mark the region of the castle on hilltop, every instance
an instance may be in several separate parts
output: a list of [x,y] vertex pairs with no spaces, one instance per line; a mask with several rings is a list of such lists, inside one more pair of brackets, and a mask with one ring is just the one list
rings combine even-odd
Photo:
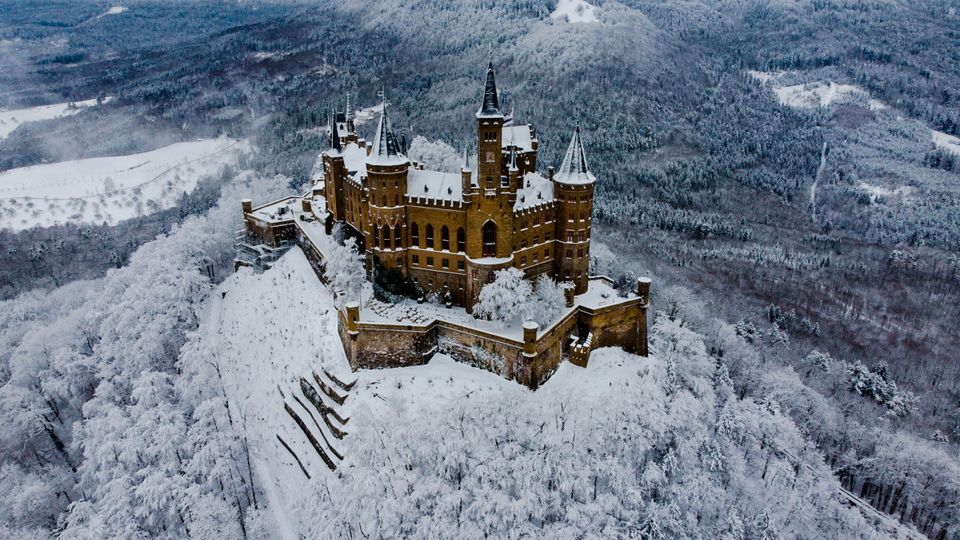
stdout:
[[[466,154],[460,173],[432,171],[405,156],[405,141],[391,128],[388,104],[384,99],[372,144],[359,136],[350,110],[336,113],[330,126],[330,148],[321,154],[322,170],[309,192],[254,207],[251,200],[242,200],[244,227],[236,236],[237,265],[266,269],[291,246],[300,246],[321,281],[331,255],[336,252],[334,226],[341,223],[348,235],[357,238],[370,282],[391,273],[416,286],[419,291],[446,299],[443,305],[401,299],[388,303],[362,292],[359,298],[341,298],[338,308],[339,333],[346,357],[354,369],[397,367],[425,363],[438,352],[536,388],[566,359],[586,367],[591,349],[613,345],[646,356],[650,279],[638,278],[635,291],[621,295],[606,276],[589,276],[589,257],[595,177],[589,168],[578,125],[558,170],[548,166],[546,176],[537,173],[538,134],[532,125],[514,125],[500,110],[493,66],[487,66],[481,104],[475,115],[477,135],[476,167],[470,167]],[[542,328],[533,320],[506,327],[469,316],[483,287],[494,280],[494,272],[511,267],[521,270],[528,279],[546,274],[563,283],[565,307],[556,320]]]
[[401,272],[424,291],[440,293],[471,310],[483,285],[491,280],[494,272],[511,266],[521,269],[528,278],[548,273],[559,281],[573,282],[577,294],[586,293],[595,177],[588,168],[578,125],[558,171],[549,166],[546,178],[536,172],[538,141],[533,125],[510,125],[500,108],[492,64],[487,69],[482,102],[476,113],[476,168],[468,167],[466,156],[460,174],[428,170],[404,156],[400,141],[392,129],[385,101],[371,146],[358,138],[349,113],[338,113],[332,126],[331,149],[323,154],[325,195],[331,219],[348,225],[362,240],[371,261]]

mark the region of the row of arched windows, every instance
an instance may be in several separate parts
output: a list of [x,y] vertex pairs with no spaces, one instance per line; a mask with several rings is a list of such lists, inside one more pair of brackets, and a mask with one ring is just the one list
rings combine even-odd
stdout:
[[403,243],[402,234],[402,228],[399,226],[392,228],[384,224],[381,228],[374,227],[372,233],[373,245],[376,247],[381,247],[388,249],[393,246],[402,247]]
[[[412,223],[410,229],[411,245],[431,249],[437,249],[435,242],[434,228],[432,224],[425,225],[425,244],[420,243],[420,233],[418,223]],[[440,250],[451,251],[451,241],[449,228],[445,225],[440,228]],[[466,243],[465,230],[462,228],[458,228],[456,234],[456,252],[465,252],[466,248]]]
[[[425,226],[425,244],[421,243],[418,223],[412,223],[410,229],[410,239],[411,245],[423,248],[451,251],[451,240],[449,228],[445,225],[440,228],[440,242],[439,249],[435,243],[434,227],[431,223]],[[403,247],[402,226],[391,227],[385,224],[381,227],[374,227],[372,233],[372,239],[374,247],[382,247],[388,249],[392,247]],[[458,228],[456,232],[456,252],[466,252],[466,237],[464,228]]]

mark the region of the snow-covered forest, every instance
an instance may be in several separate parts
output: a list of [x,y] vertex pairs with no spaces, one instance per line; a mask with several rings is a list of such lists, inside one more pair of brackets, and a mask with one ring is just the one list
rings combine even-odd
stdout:
[[[895,3],[880,0],[718,1],[395,0],[208,2],[138,0],[124,3],[9,0],[0,11],[0,170],[147,153],[178,143],[222,137],[249,141],[250,152],[147,213],[116,223],[72,223],[0,234],[0,538],[572,537],[717,538],[960,537],[960,184],[960,166],[950,139],[960,134],[960,7],[950,0]],[[540,168],[557,164],[573,122],[579,120],[598,183],[591,269],[628,289],[640,274],[654,279],[650,358],[596,350],[586,371],[567,364],[538,392],[438,356],[424,367],[350,374],[336,340],[332,298],[296,249],[266,273],[233,272],[233,243],[242,197],[262,202],[304,187],[326,142],[326,117],[350,95],[355,109],[371,106],[385,87],[414,157],[442,170],[457,170],[471,142],[481,69],[492,56],[505,108],[538,128]],[[324,370],[357,382],[342,406],[344,439],[335,438],[319,416],[312,419],[300,381]],[[489,294],[491,318],[543,315],[561,299],[553,283],[531,287],[538,309]],[[284,404],[341,456],[329,471]],[[43,106],[93,102],[90,106],[40,115]],[[338,273],[340,290],[356,290],[358,275]],[[359,255],[345,247],[340,266]]]

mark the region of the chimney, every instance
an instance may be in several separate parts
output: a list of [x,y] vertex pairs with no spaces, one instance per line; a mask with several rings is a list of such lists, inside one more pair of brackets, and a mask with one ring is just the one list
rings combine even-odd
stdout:
[[242,209],[245,214],[247,213],[251,213],[253,209],[252,204],[252,200],[250,199],[245,199],[241,200]]
[[307,198],[304,198],[301,200],[302,204],[302,208],[303,212],[310,213],[312,212],[312,203],[311,199]]
[[548,179],[552,181],[553,181],[554,177],[554,167],[552,166],[548,166],[547,173],[548,171]]

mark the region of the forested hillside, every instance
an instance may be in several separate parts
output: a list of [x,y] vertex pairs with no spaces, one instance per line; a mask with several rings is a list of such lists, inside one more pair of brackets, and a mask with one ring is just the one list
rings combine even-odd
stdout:
[[[241,535],[270,527],[257,475],[243,463],[243,430],[233,426],[222,390],[199,390],[181,375],[201,370],[202,359],[180,354],[210,293],[230,272],[231,244],[242,197],[261,199],[303,187],[326,140],[327,115],[343,108],[348,91],[356,108],[371,106],[384,87],[402,131],[459,147],[471,144],[483,66],[494,61],[504,107],[538,128],[541,167],[558,164],[574,122],[581,124],[591,167],[598,177],[592,252],[594,269],[628,286],[638,274],[653,275],[660,336],[692,331],[703,348],[701,360],[729,371],[731,397],[695,388],[692,395],[721,401],[697,404],[696,429],[712,430],[725,401],[752,428],[704,439],[706,450],[723,456],[722,470],[703,471],[686,456],[677,477],[610,463],[617,476],[644,477],[641,486],[608,486],[619,500],[635,496],[636,507],[593,526],[613,534],[642,525],[649,536],[706,535],[761,537],[766,523],[786,536],[880,535],[858,528],[861,518],[821,498],[835,518],[790,529],[783,514],[724,499],[743,506],[724,526],[713,513],[698,525],[683,514],[687,488],[672,483],[688,477],[753,497],[775,488],[750,476],[771,455],[743,435],[784,425],[785,445],[816,470],[807,487],[835,482],[931,538],[960,535],[960,357],[960,159],[944,137],[960,136],[960,7],[948,0],[914,2],[811,0],[792,2],[610,0],[596,3],[598,22],[578,23],[551,17],[556,1],[399,0],[327,2],[127,2],[126,11],[106,15],[112,4],[14,0],[0,11],[0,108],[11,109],[108,97],[112,99],[66,117],[22,123],[0,141],[0,170],[66,160],[146,152],[174,142],[221,136],[249,139],[255,150],[236,165],[199,183],[176,208],[112,225],[83,225],[0,233],[0,293],[4,298],[0,360],[0,450],[4,493],[0,519],[7,532],[184,536],[224,522],[243,524]],[[357,494],[390,453],[367,446],[367,458],[314,510],[334,521],[364,508]],[[424,476],[446,471],[435,493],[448,493],[451,470],[438,453],[409,459]],[[652,358],[650,392],[669,402],[667,355]],[[417,503],[402,498],[373,516],[386,528]],[[648,438],[658,468],[675,435],[662,430]],[[492,485],[468,487],[474,495],[514,490],[497,478]],[[536,516],[537,523],[562,536],[563,518]],[[384,444],[402,455],[411,443],[395,432]],[[148,436],[162,419],[175,446]],[[567,444],[565,431],[552,430],[550,452]],[[330,520],[304,524],[312,534],[329,533]],[[547,413],[522,400],[515,405],[533,417]],[[582,481],[603,464],[583,459]],[[522,442],[529,427],[519,420],[510,428]],[[851,98],[834,98],[836,88],[855,88]],[[226,462],[206,462],[220,451],[232,455]],[[482,403],[483,415],[497,415],[494,403]],[[456,431],[452,416],[440,434]],[[758,421],[756,406],[773,412]],[[450,509],[448,497],[429,504]],[[217,470],[217,483],[202,473]]]

